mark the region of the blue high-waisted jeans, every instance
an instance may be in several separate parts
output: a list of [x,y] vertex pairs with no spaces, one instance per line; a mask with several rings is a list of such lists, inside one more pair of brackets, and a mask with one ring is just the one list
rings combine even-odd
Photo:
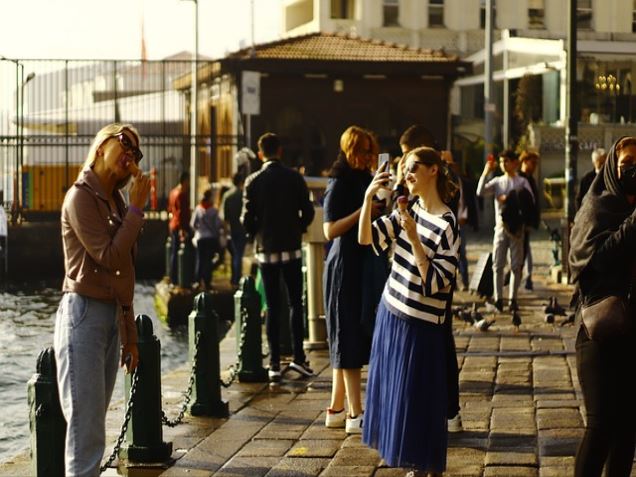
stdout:
[[120,342],[117,323],[117,307],[115,303],[107,303],[74,293],[65,293],[60,303],[57,313],[54,340],[55,355],[57,363],[57,377],[61,406],[68,425],[65,446],[65,461],[66,477],[88,477],[99,476],[99,469],[105,448],[105,418],[115,382],[120,352]]

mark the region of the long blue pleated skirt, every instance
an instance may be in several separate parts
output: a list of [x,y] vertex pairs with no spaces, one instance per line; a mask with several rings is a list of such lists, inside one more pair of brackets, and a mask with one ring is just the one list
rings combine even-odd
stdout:
[[369,365],[363,434],[362,439],[364,443],[376,449],[388,465],[395,467],[409,467],[428,472],[444,472],[446,465],[447,443],[447,402],[445,337],[443,326],[415,319],[404,319],[393,314],[382,300],[378,308]]

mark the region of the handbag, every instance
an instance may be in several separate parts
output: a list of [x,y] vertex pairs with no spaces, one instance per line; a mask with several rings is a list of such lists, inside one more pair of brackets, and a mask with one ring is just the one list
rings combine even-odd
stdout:
[[589,338],[598,342],[606,342],[614,340],[625,335],[630,331],[631,323],[631,309],[625,298],[613,295],[598,300],[587,305],[582,306],[581,313],[583,324],[587,332]]

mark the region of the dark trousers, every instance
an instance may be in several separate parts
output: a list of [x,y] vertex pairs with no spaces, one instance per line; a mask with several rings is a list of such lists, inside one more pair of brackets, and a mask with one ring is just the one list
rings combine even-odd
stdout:
[[171,283],[176,284],[178,283],[178,253],[180,246],[181,242],[179,234],[179,229],[170,232],[171,237],[170,274],[170,279]]
[[607,477],[629,477],[634,456],[636,437],[636,414],[634,406],[634,393],[632,389],[636,368],[633,336],[622,341],[608,345],[602,345],[588,338],[585,329],[580,327],[576,342],[577,369],[586,408],[587,422],[584,435],[577,452],[575,467],[575,477],[600,477],[605,464]]
[[261,271],[268,309],[267,314],[266,329],[270,352],[270,365],[280,365],[280,327],[279,318],[282,314],[283,319],[288,316],[287,310],[282,310],[282,302],[280,282],[282,276],[288,293],[291,311],[291,323],[292,345],[294,361],[300,363],[305,362],[305,354],[303,349],[304,327],[302,297],[303,284],[302,273],[302,259],[296,259],[285,263],[267,264],[260,264]]
[[457,361],[456,349],[452,327],[452,322],[453,318],[451,309],[454,290],[456,285],[452,285],[449,300],[447,304],[444,324],[446,339],[447,364],[446,368],[447,384],[447,416],[449,419],[455,417],[460,410],[459,397],[459,373]]
[[245,236],[241,234],[231,235],[231,239],[228,245],[228,249],[232,257],[231,264],[231,285],[238,285],[242,274],[242,264],[246,242]]
[[212,262],[214,255],[218,250],[218,239],[212,238],[204,238],[197,241],[195,272],[196,279],[199,283],[202,279],[206,286],[210,284],[213,268]]

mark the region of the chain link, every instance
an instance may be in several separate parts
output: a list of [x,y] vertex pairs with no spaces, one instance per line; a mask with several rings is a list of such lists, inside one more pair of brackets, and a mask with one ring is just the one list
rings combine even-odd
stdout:
[[184,401],[178,415],[174,420],[170,420],[162,409],[161,419],[163,424],[169,427],[175,427],[182,422],[189,403],[191,399],[193,389],[197,370],[198,357],[201,332],[197,330],[195,337],[195,352],[193,358],[192,366],[187,389],[184,396]]
[[139,368],[141,364],[140,363],[132,374],[131,383],[130,395],[126,404],[126,410],[123,423],[118,437],[112,452],[105,464],[100,467],[100,473],[103,473],[112,463],[118,455],[125,437],[132,414],[134,404],[133,403],[134,396],[135,396],[139,379]]

